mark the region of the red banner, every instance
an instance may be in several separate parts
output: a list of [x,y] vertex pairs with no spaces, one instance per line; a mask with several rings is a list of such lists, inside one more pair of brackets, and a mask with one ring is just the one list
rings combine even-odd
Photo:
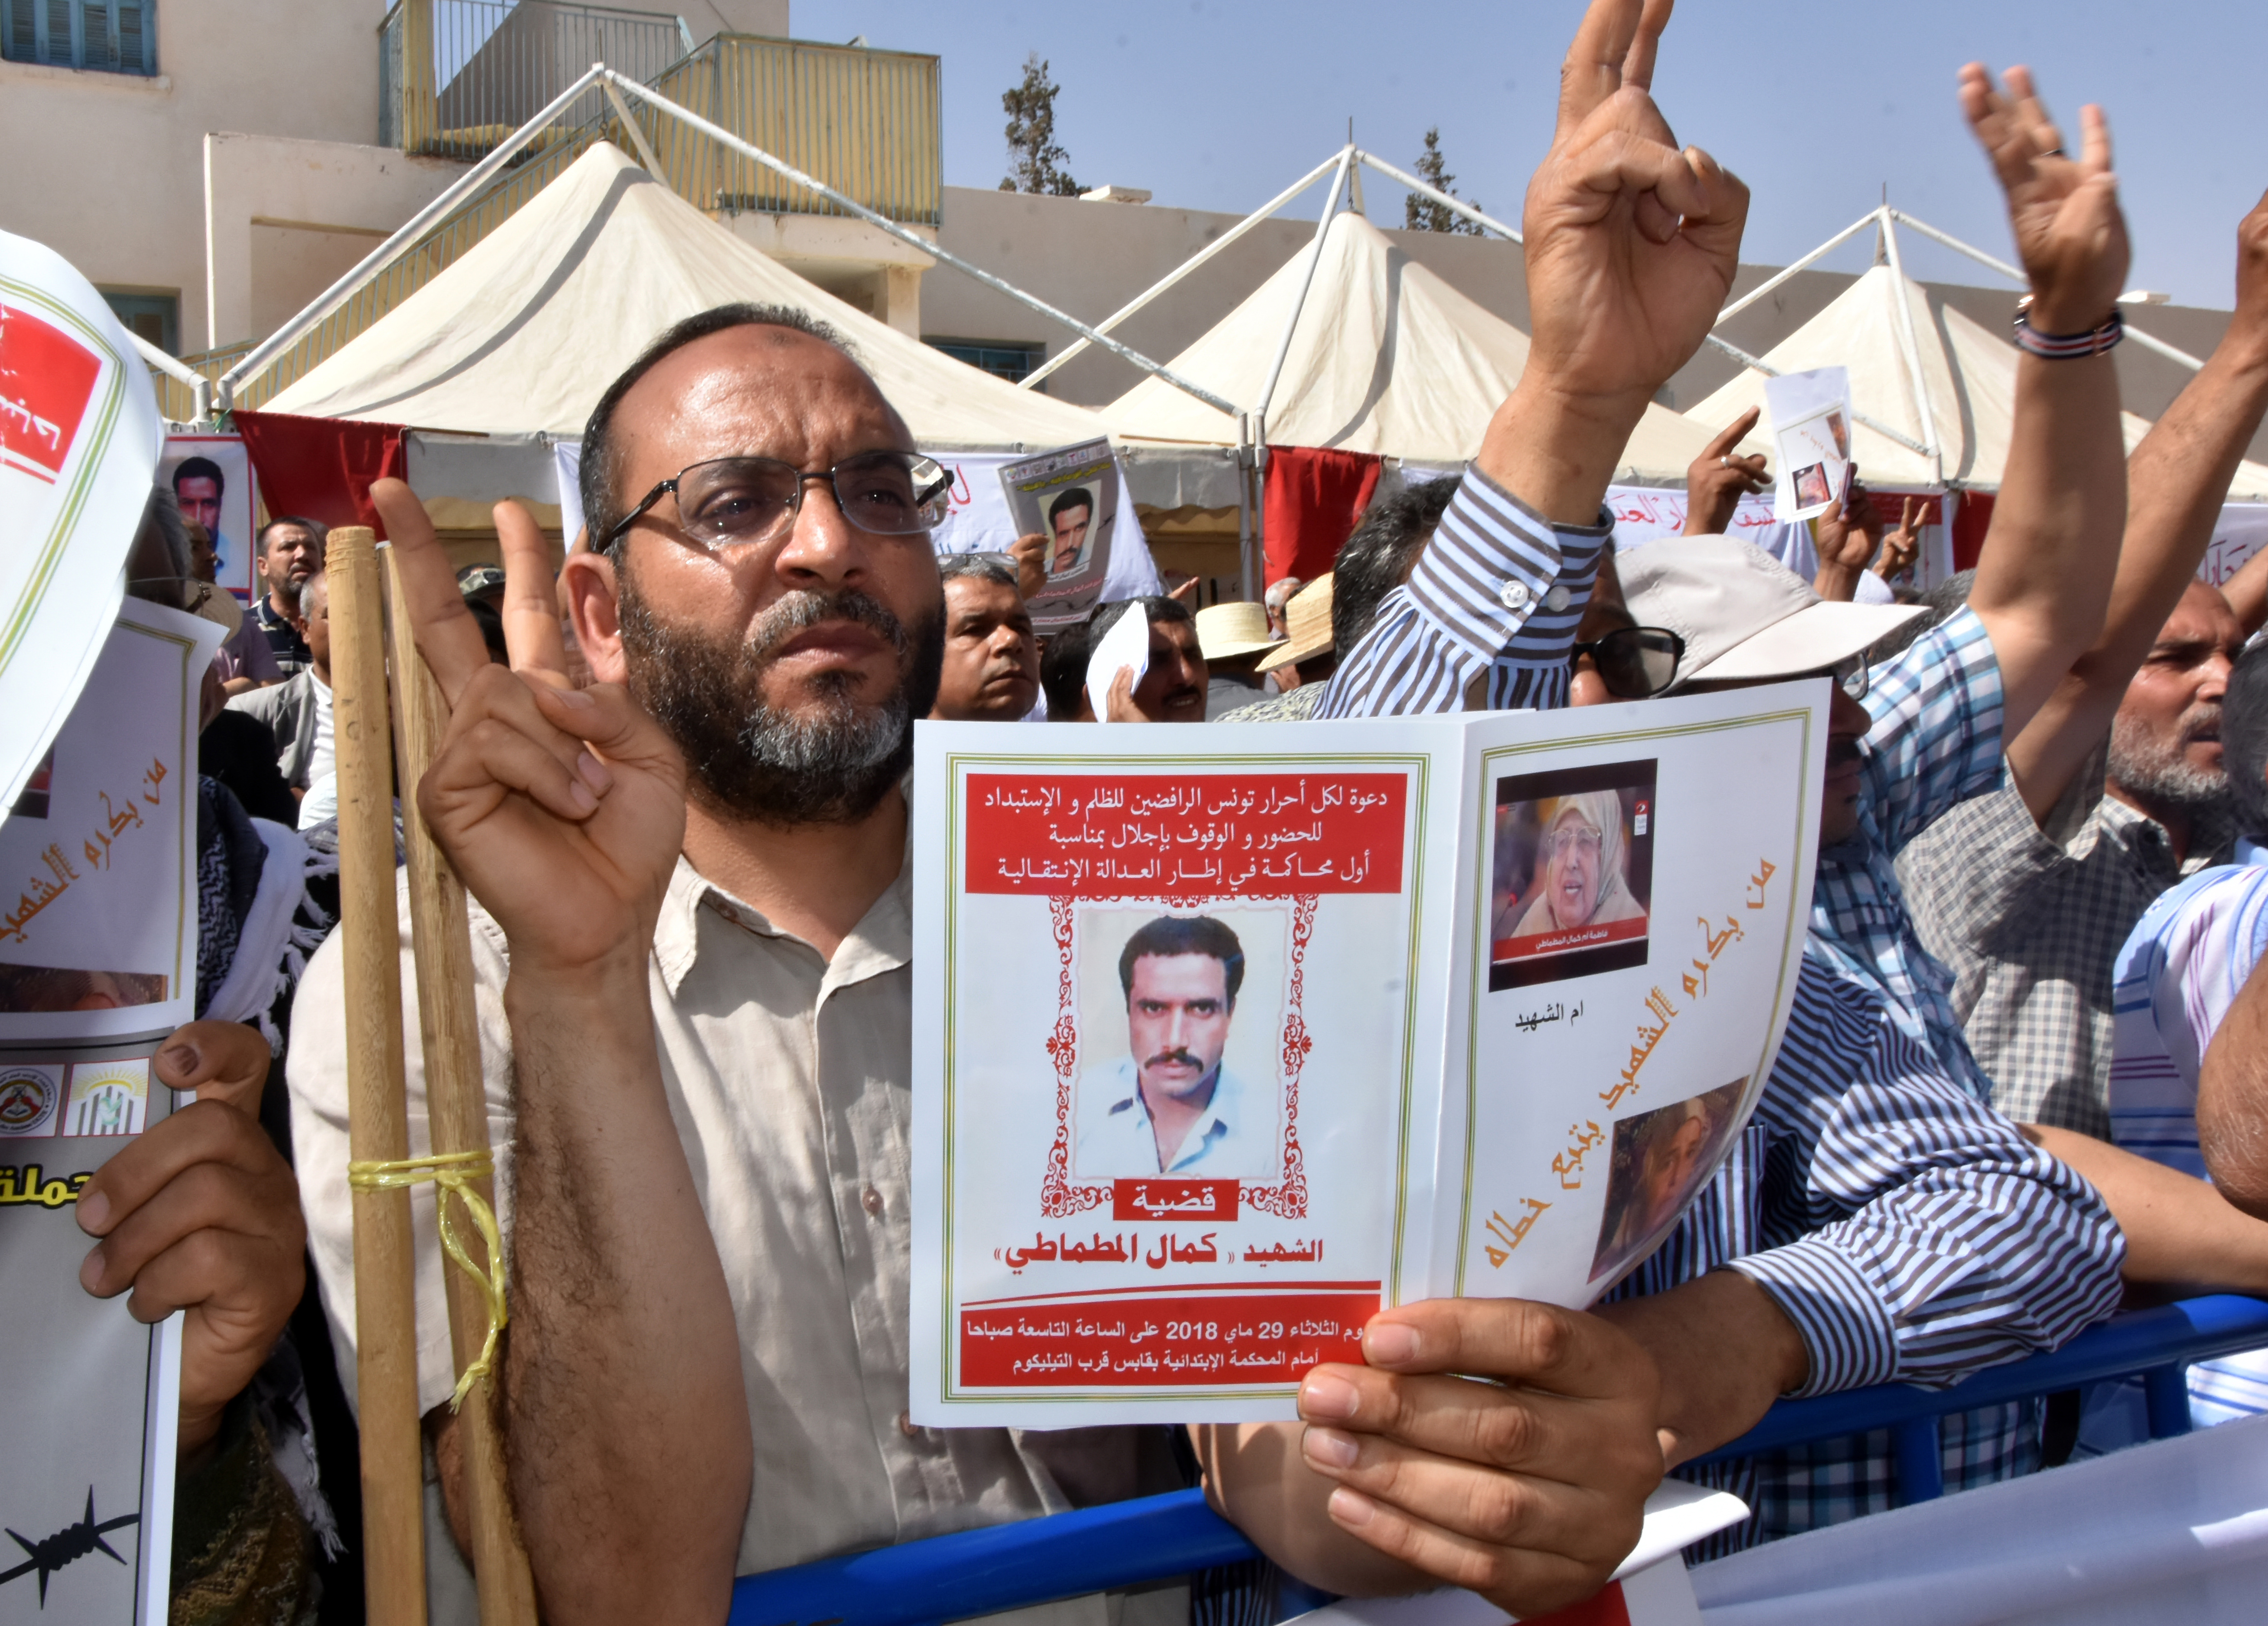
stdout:
[[0,307],[0,353],[6,360],[0,371],[0,462],[45,484],[53,484],[66,462],[100,369],[100,358],[66,333],[20,307]]
[[972,773],[967,779],[967,891],[1081,897],[1274,897],[1333,892],[1395,893],[1402,889],[1407,778],[1397,773],[1266,774],[1195,772],[1167,775]]
[[1121,1222],[1171,1219],[1233,1221],[1239,1211],[1240,1183],[1235,1179],[1162,1178],[1116,1180],[1113,1184],[1113,1218]]
[[1491,957],[1498,962],[1566,952],[1640,938],[1646,936],[1650,920],[1640,917],[1559,931],[1494,940]]
[[1379,1282],[1112,1297],[1018,1299],[962,1308],[960,1384],[965,1388],[1094,1387],[1294,1384],[1316,1364],[1328,1362],[1361,1364],[1360,1334],[1381,1304]]

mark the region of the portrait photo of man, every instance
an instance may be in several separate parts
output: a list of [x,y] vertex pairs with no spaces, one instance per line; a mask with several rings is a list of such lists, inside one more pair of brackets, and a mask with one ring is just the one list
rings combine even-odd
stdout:
[[208,457],[198,455],[186,458],[173,469],[172,482],[183,522],[202,526],[209,536],[216,573],[209,580],[219,579],[227,571],[228,546],[222,528],[222,513],[226,488],[225,474],[217,462]]
[[1713,1168],[1730,1136],[1744,1084],[1736,1083],[1615,1123],[1611,1167],[1600,1239],[1590,1277],[1593,1282],[1619,1273],[1658,1247]]
[[[1085,1083],[1075,1172],[1080,1180],[1100,1181],[1170,1175],[1195,1178],[1261,1178],[1274,1173],[1277,1160],[1274,1080],[1246,1080],[1225,1061],[1247,970],[1246,951],[1234,929],[1213,916],[1163,916],[1152,919],[1132,932],[1117,958],[1118,982],[1124,1001],[1126,1053]],[[1109,1035],[1097,1031],[1094,1042],[1104,1045]]]
[[1073,486],[1063,491],[1048,505],[1047,516],[1051,540],[1048,573],[1053,575],[1065,573],[1078,567],[1084,558],[1095,504],[1094,494],[1085,487]]

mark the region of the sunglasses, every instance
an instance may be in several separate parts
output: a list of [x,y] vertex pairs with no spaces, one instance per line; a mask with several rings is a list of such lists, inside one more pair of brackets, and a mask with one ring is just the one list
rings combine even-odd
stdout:
[[608,532],[600,547],[607,551],[666,493],[676,495],[679,529],[714,552],[774,541],[792,529],[808,483],[828,483],[841,512],[853,525],[873,535],[899,536],[926,532],[946,517],[951,478],[935,461],[916,454],[880,450],[849,458],[823,472],[806,472],[781,460],[758,456],[727,457],[697,463],[658,484]]
[[1828,669],[1825,674],[1830,676],[1845,694],[1853,700],[1864,699],[1870,686],[1870,669],[1866,652],[1862,651],[1845,658]]
[[1570,661],[1588,654],[1606,690],[1617,698],[1632,699],[1651,697],[1667,689],[1674,681],[1685,648],[1682,638],[1670,630],[1651,627],[1631,627],[1615,630],[1594,640],[1573,645]]

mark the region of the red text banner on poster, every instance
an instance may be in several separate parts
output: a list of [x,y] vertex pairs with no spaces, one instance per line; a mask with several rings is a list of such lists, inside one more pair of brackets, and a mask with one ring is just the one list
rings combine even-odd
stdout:
[[1124,896],[1264,897],[1324,893],[1395,893],[1402,888],[1407,780],[1402,774],[1264,774],[1216,772],[1142,776],[1035,773],[970,773],[966,781],[966,891],[976,893],[1106,898]]
[[1361,1363],[1361,1330],[1381,1304],[1379,1282],[1289,1286],[1280,1290],[1238,1290],[1004,1300],[962,1308],[961,1333],[961,1382],[963,1387],[1162,1387],[1297,1383],[1313,1366],[1324,1362]]
[[1233,1179],[1182,1179],[1160,1177],[1116,1180],[1112,1186],[1114,1219],[1123,1222],[1173,1218],[1234,1220],[1239,1211],[1240,1181]]
[[1567,951],[1646,937],[1651,922],[1644,917],[1594,925],[1562,931],[1494,940],[1493,958],[1501,961]]
[[0,309],[0,354],[5,354],[7,366],[0,371],[0,462],[52,485],[65,464],[100,372],[100,358],[66,333],[20,308]]

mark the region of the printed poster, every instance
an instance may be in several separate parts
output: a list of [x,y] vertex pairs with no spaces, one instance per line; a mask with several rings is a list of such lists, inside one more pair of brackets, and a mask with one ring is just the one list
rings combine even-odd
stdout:
[[90,1245],[71,1209],[93,1171],[171,1110],[171,1095],[152,1076],[152,1053],[194,1008],[195,965],[195,742],[200,680],[223,634],[210,621],[126,599],[82,692],[33,779],[0,824],[0,1285],[12,1311],[0,1348],[14,1381],[8,1474],[0,1483],[0,1523],[18,1550],[0,1557],[0,1626],[44,1621],[159,1622],[167,1618],[181,1318],[144,1327],[129,1315],[125,1297],[99,1302],[83,1291],[77,1275]]
[[105,300],[68,262],[40,244],[0,231],[0,808],[12,804],[70,711],[107,634],[122,595],[122,567],[145,507],[164,432],[148,368]]
[[1765,379],[1764,394],[1775,480],[1774,518],[1786,524],[1809,519],[1840,502],[1852,472],[1851,435],[1852,407],[1847,367],[1829,367]]
[[167,435],[157,473],[159,484],[173,491],[185,521],[202,523],[211,536],[216,556],[216,584],[248,603],[257,587],[254,554],[257,507],[256,477],[241,437],[230,434],[185,433]]
[[1361,1327],[1381,1306],[1456,1292],[1588,1304],[1656,1246],[1747,1121],[1784,1026],[1808,911],[1828,690],[1819,682],[1549,715],[1263,725],[1225,737],[1035,725],[1013,732],[926,721],[917,728],[914,1420],[932,1426],[1289,1419],[1300,1377],[1319,1362],[1358,1359]]

